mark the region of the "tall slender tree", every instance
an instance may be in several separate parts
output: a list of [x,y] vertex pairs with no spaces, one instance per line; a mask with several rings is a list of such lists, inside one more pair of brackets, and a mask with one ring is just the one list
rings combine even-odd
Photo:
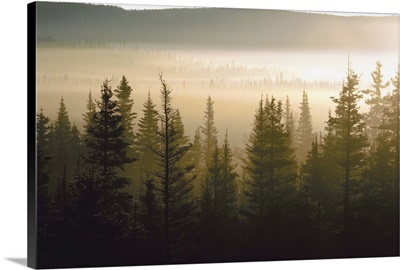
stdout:
[[141,193],[143,183],[147,177],[145,176],[148,174],[153,175],[157,170],[157,165],[155,161],[157,156],[151,149],[158,149],[159,142],[157,133],[159,129],[158,122],[158,113],[155,108],[156,106],[153,102],[149,92],[147,99],[143,105],[143,116],[139,119],[138,123],[137,142],[137,155],[138,157],[136,167],[137,165],[137,178],[140,179],[140,186],[135,188]]
[[297,131],[297,156],[299,161],[302,162],[304,161],[306,157],[308,152],[311,148],[311,144],[313,140],[313,134],[312,121],[307,93],[303,90],[302,101],[300,104],[300,114],[298,126]]
[[87,132],[88,128],[93,125],[94,117],[96,113],[96,104],[93,98],[92,97],[92,91],[89,91],[88,97],[86,105],[86,111],[83,115],[82,113],[84,123],[83,128],[82,138],[81,149],[81,154],[82,158],[87,158],[88,154],[88,149],[85,142],[91,140],[88,133]]
[[376,69],[370,73],[373,81],[372,85],[372,89],[367,89],[362,91],[362,93],[370,97],[365,100],[365,104],[369,105],[369,110],[365,116],[366,128],[368,135],[369,142],[371,143],[375,140],[379,130],[379,126],[381,125],[382,115],[385,101],[382,94],[382,91],[389,86],[390,82],[389,81],[385,82],[383,80],[383,75],[381,71],[382,65],[379,60],[376,64]]
[[85,130],[93,123],[93,119],[96,112],[96,104],[93,99],[92,96],[92,92],[90,91],[88,95],[87,103],[86,107],[87,111],[83,114],[84,126]]
[[[123,135],[124,142],[128,144],[127,153],[128,157],[135,161],[137,157],[135,139],[136,141],[135,135],[133,129],[137,115],[133,110],[134,101],[131,96],[133,91],[126,77],[123,75],[119,85],[114,91],[115,96],[117,99],[117,104],[122,118],[121,120],[121,124],[124,128]],[[134,175],[135,170],[135,165],[132,163],[128,163],[124,165],[124,170],[119,172],[119,174],[129,179],[130,180],[128,190],[132,192],[135,189],[133,188],[141,185],[135,183],[140,182],[138,179],[133,179],[131,175]]]
[[290,141],[288,142],[291,144],[291,148],[295,146],[296,131],[294,116],[293,112],[291,108],[290,99],[288,95],[286,97],[284,109],[283,117],[286,134],[288,132]]
[[38,261],[42,261],[44,266],[48,263],[46,257],[51,253],[51,249],[49,246],[49,241],[51,234],[49,229],[52,217],[51,197],[49,191],[49,162],[51,158],[49,143],[50,127],[50,121],[48,117],[44,115],[42,107],[37,115],[36,122],[36,187],[37,203],[36,207],[37,219],[37,247]]
[[48,152],[45,154],[48,154],[49,148],[48,142],[49,138],[50,126],[50,119],[46,116],[45,116],[43,112],[43,108],[41,108],[39,114],[37,114],[36,125],[36,145],[37,150],[41,151],[42,152]]
[[215,146],[215,142],[217,137],[217,133],[218,133],[216,126],[215,128],[214,115],[214,109],[213,107],[214,103],[211,98],[210,96],[209,96],[206,103],[206,108],[204,112],[203,122],[203,126],[200,127],[202,135],[203,135],[203,143],[204,149],[203,158],[205,166],[207,169],[210,164]]
[[72,131],[72,127],[64,100],[62,96],[60,103],[59,110],[58,108],[57,118],[54,123],[54,128],[50,137],[53,157],[49,165],[51,169],[50,178],[50,185],[49,187],[52,194],[54,195],[56,191],[58,182],[65,174],[65,178],[67,182],[71,181],[74,172],[77,167],[77,161],[76,156],[73,155],[73,148],[77,148],[72,139],[73,136]]
[[[305,162],[302,165],[300,171],[300,179],[301,183],[299,193],[296,204],[300,206],[298,212],[302,214],[298,218],[298,223],[300,230],[299,234],[303,236],[301,240],[303,245],[308,245],[307,250],[303,250],[303,252],[310,252],[309,257],[313,252],[315,256],[321,256],[318,249],[314,248],[311,248],[311,243],[315,243],[319,246],[326,245],[322,235],[323,229],[326,225],[326,222],[324,214],[326,210],[325,205],[326,195],[327,197],[326,191],[329,187],[323,177],[324,170],[322,166],[322,153],[321,140],[323,139],[316,136],[307,155]],[[314,239],[311,242],[310,239]]]
[[221,182],[221,160],[219,147],[217,142],[215,142],[214,150],[210,165],[206,176],[201,199],[200,201],[202,222],[210,229],[211,227],[215,227],[215,223],[222,206],[220,199],[220,192],[222,187]]
[[[180,114],[179,109],[177,109],[174,115],[173,122],[173,124],[176,130],[179,134],[178,139],[179,137],[179,142],[177,142],[181,145],[188,145],[190,142],[189,138],[185,133],[184,124],[183,126],[182,118]],[[187,154],[186,157],[188,156]]]
[[126,143],[128,143],[130,149],[133,145],[134,137],[133,127],[134,125],[134,121],[137,115],[133,110],[134,101],[131,97],[132,91],[133,91],[126,77],[123,75],[119,85],[114,91],[117,98],[117,102],[122,119],[121,122],[124,129],[123,136]]
[[78,128],[74,122],[71,128],[71,158],[72,162],[75,162],[75,164],[71,164],[75,166],[75,170],[79,172],[80,167],[80,163],[82,155],[82,142],[81,135]]
[[172,106],[171,91],[160,73],[161,90],[161,108],[159,118],[162,124],[161,129],[158,133],[160,149],[152,149],[157,156],[158,164],[160,168],[156,175],[160,182],[160,191],[162,204],[163,220],[164,260],[167,262],[173,262],[178,260],[178,253],[183,251],[180,245],[189,234],[187,225],[191,222],[191,218],[194,210],[194,204],[192,198],[192,180],[187,178],[189,173],[193,168],[193,166],[188,166],[182,167],[182,162],[191,146],[190,144],[182,145],[178,143],[182,140],[182,134],[175,125],[177,111]]
[[237,192],[236,181],[239,175],[235,171],[236,166],[233,162],[233,154],[228,139],[228,130],[226,130],[225,136],[221,151],[221,180],[223,186],[222,191],[221,197],[223,198],[224,211],[223,212],[223,218],[228,221],[232,221],[232,219],[236,214],[236,210]]
[[195,133],[192,146],[189,152],[189,155],[191,159],[191,163],[195,166],[194,167],[192,174],[195,176],[193,189],[193,193],[195,197],[199,198],[201,194],[202,188],[202,184],[201,179],[203,178],[202,171],[202,163],[201,165],[202,157],[202,148],[200,132],[200,128],[198,127],[195,132]]
[[50,119],[43,114],[43,110],[41,107],[39,115],[37,113],[36,132],[36,149],[37,171],[37,208],[38,230],[38,237],[41,238],[46,236],[46,223],[48,222],[49,214],[49,208],[51,199],[49,192],[49,179],[48,164],[51,158],[49,154],[49,147],[48,143],[49,137],[49,125]]
[[335,148],[338,154],[337,164],[340,168],[340,172],[342,191],[342,205],[343,209],[342,214],[342,228],[344,243],[344,247],[348,248],[349,241],[352,211],[351,206],[351,198],[354,192],[356,184],[365,163],[365,150],[367,146],[367,138],[365,134],[365,123],[359,109],[357,102],[362,98],[362,94],[358,90],[359,77],[350,67],[350,61],[349,64],[346,80],[343,84],[342,89],[337,99],[332,97],[332,101],[336,104],[335,112],[336,116],[330,119],[332,125],[335,132],[334,143]]
[[[265,214],[264,212],[267,206],[266,197],[265,195],[267,186],[266,182],[267,176],[267,170],[266,161],[267,157],[265,152],[266,144],[266,140],[264,139],[266,132],[266,116],[264,110],[264,102],[262,98],[259,102],[259,107],[255,114],[252,131],[249,137],[249,141],[246,145],[246,152],[247,156],[245,170],[247,172],[248,186],[246,189],[246,199],[244,213],[248,221],[248,226],[254,226],[254,230],[259,230],[264,227],[264,218]],[[261,231],[257,231],[256,234],[261,234]]]

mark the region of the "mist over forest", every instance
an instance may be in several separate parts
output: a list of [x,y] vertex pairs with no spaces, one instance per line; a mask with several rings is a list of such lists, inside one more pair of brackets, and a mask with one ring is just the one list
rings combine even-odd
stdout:
[[126,10],[113,6],[38,2],[37,7],[37,48],[36,52],[38,205],[39,250],[43,251],[39,260],[42,267],[133,265],[204,262],[381,256],[398,256],[399,103],[398,16],[339,16],[286,11],[220,9],[216,8],[149,10]]

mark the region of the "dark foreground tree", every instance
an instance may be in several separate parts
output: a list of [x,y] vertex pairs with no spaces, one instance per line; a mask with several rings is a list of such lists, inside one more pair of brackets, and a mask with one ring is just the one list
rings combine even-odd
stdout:
[[215,147],[212,159],[206,176],[202,194],[200,201],[200,210],[199,214],[200,226],[200,238],[197,244],[199,248],[198,252],[204,261],[210,260],[215,262],[235,259],[235,255],[237,234],[236,230],[237,226],[236,199],[236,183],[237,173],[233,171],[235,169],[232,158],[232,154],[226,133],[223,145],[219,147],[217,142],[215,142]]
[[195,176],[193,187],[193,195],[197,198],[201,197],[202,189],[202,180],[201,178],[203,166],[202,165],[202,148],[200,132],[200,128],[198,127],[195,132],[195,133],[191,149],[189,151],[189,156],[191,160],[191,162],[194,166],[194,168],[191,173]]
[[163,261],[168,263],[185,261],[185,252],[188,252],[188,245],[183,245],[190,233],[190,225],[193,221],[194,204],[192,197],[192,179],[188,179],[189,172],[193,169],[193,166],[182,166],[182,162],[191,146],[190,144],[181,144],[183,137],[181,130],[175,126],[177,112],[172,106],[171,99],[171,90],[166,83],[160,74],[161,90],[161,109],[159,114],[159,118],[161,122],[161,129],[158,133],[159,145],[159,149],[152,149],[157,156],[157,163],[160,169],[155,175],[159,182],[157,185],[160,190],[163,221]]
[[[135,135],[133,129],[135,123],[134,122],[136,118],[136,114],[133,110],[134,101],[131,96],[133,90],[132,89],[126,77],[122,76],[120,83],[114,91],[115,95],[117,99],[117,105],[122,118],[121,119],[121,124],[123,128],[123,136],[124,142],[128,145],[127,150],[127,156],[133,160],[136,160],[137,155],[136,153]],[[124,170],[120,174],[129,179],[129,189],[127,190],[133,191],[133,187],[136,186],[134,182],[138,182],[137,179],[133,179],[132,176],[134,173],[134,167],[133,163],[128,163],[124,165]]]
[[38,220],[38,229],[45,227],[40,224],[46,222],[46,216],[48,215],[48,211],[50,203],[49,185],[49,181],[48,164],[51,158],[49,154],[49,131],[50,133],[49,125],[50,119],[43,114],[43,109],[41,109],[39,114],[37,114],[36,132],[36,140],[37,176],[37,198]]
[[246,167],[249,177],[248,190],[247,194],[248,200],[247,208],[244,213],[247,219],[248,229],[251,235],[249,237],[254,243],[254,254],[255,258],[282,258],[286,255],[283,247],[287,247],[290,233],[289,219],[292,200],[294,195],[296,175],[294,170],[295,162],[293,151],[290,147],[290,141],[289,134],[286,132],[282,123],[282,103],[277,101],[272,97],[270,101],[267,97],[264,107],[262,100],[256,114],[252,132],[250,136],[249,142],[246,147],[248,161]]
[[145,182],[144,183],[144,188],[143,195],[140,196],[139,219],[142,229],[141,236],[143,240],[142,246],[140,252],[140,256],[143,258],[136,258],[142,260],[146,264],[154,264],[162,261],[163,240],[162,235],[162,214],[160,197],[157,191],[155,181],[151,174],[147,173]]
[[213,106],[214,102],[212,100],[210,96],[209,96],[206,103],[206,108],[204,112],[203,122],[203,126],[200,127],[201,132],[203,136],[203,141],[202,145],[204,146],[204,150],[203,155],[204,165],[206,169],[207,170],[210,164],[213,154],[213,152],[215,148],[215,143],[217,136],[218,131],[217,130],[215,126],[214,119],[214,110]]
[[346,256],[350,256],[352,251],[356,252],[351,246],[351,236],[355,229],[352,222],[354,216],[352,199],[356,192],[358,183],[361,177],[361,173],[365,164],[365,150],[368,145],[365,133],[365,125],[357,103],[362,97],[357,88],[359,81],[358,75],[351,69],[349,63],[346,80],[343,84],[342,89],[338,98],[331,98],[336,105],[335,112],[336,116],[330,119],[334,132],[333,144],[337,155],[336,163],[340,171],[340,180],[342,200],[341,206],[342,212],[342,217],[341,228],[343,240],[343,251]]
[[50,162],[49,166],[50,170],[50,180],[49,187],[51,194],[55,197],[61,180],[65,175],[65,180],[69,182],[72,180],[74,172],[77,168],[78,161],[75,153],[77,147],[76,142],[73,138],[72,127],[67,109],[63,98],[61,98],[56,120],[55,120],[53,128],[49,138],[50,150],[53,157]]
[[[396,256],[399,254],[399,165],[399,110],[400,68],[392,80],[393,90],[384,97],[384,107],[381,111],[380,124],[375,134],[376,136],[370,157],[368,166],[366,170],[362,187],[362,195],[360,201],[360,216],[359,225],[361,223],[360,238],[364,240],[361,244],[372,246],[366,252],[371,256],[391,255]],[[365,227],[363,224],[369,224]]]
[[41,108],[40,112],[37,116],[36,129],[36,155],[37,173],[36,177],[37,181],[36,189],[37,195],[37,229],[38,257],[40,261],[44,261],[49,252],[51,251],[48,245],[49,233],[50,209],[51,198],[49,192],[49,181],[48,164],[51,159],[49,152],[49,135],[50,129],[49,125],[50,119],[43,114],[43,109]]
[[156,154],[150,149],[158,149],[158,137],[157,133],[159,128],[158,125],[158,113],[153,102],[149,92],[147,99],[143,105],[143,116],[139,119],[138,123],[137,142],[136,140],[137,148],[137,154],[138,158],[136,164],[137,169],[136,176],[139,181],[137,181],[139,185],[134,188],[139,191],[139,194],[143,193],[144,187],[143,185],[146,180],[148,174],[153,175],[157,171]]
[[73,233],[70,242],[73,248],[68,265],[79,266],[109,265],[120,264],[126,261],[124,250],[131,226],[132,198],[124,189],[128,183],[128,179],[118,175],[117,171],[122,170],[125,164],[132,162],[132,158],[127,156],[128,146],[124,139],[124,128],[122,124],[122,117],[117,102],[113,100],[113,94],[107,80],[102,84],[101,95],[101,100],[97,102],[97,112],[93,115],[92,124],[87,126],[86,135],[86,145],[88,153],[82,173],[77,175],[71,187],[73,200],[70,219]]

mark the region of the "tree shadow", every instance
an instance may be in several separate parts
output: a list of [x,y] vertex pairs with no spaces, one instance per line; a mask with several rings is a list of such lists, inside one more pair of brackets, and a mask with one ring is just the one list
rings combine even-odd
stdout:
[[7,260],[23,266],[27,266],[27,258],[4,258]]

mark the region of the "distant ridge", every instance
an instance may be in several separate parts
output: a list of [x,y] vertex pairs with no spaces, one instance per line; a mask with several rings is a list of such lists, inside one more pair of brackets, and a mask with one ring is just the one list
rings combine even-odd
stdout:
[[136,44],[155,44],[160,47],[198,48],[255,49],[299,49],[332,50],[336,49],[381,50],[387,50],[394,51],[398,50],[398,40],[399,28],[397,16],[350,16],[350,17],[298,12],[242,9],[212,8],[199,8],[152,10],[125,10],[119,7],[87,4],[69,3],[37,2],[37,29],[38,37],[43,41],[57,40],[63,42],[106,42]]

